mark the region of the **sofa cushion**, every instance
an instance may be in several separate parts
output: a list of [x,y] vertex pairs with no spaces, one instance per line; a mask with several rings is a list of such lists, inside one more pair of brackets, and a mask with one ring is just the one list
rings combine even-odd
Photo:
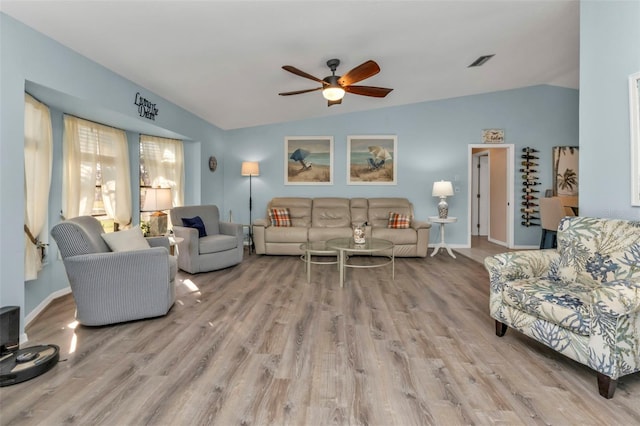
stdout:
[[265,229],[265,241],[272,243],[302,243],[307,242],[308,232],[308,228],[304,227],[298,227],[294,226],[292,227],[269,227]]
[[207,236],[206,229],[204,224],[202,220],[199,216],[196,216],[191,218],[182,218],[183,226],[196,229],[198,230],[199,239]]
[[550,279],[537,277],[510,281],[506,282],[502,290],[502,295],[505,303],[518,309],[584,336],[590,336],[590,314],[591,294],[594,287],[575,282],[565,283]]
[[314,242],[321,241],[325,241],[336,238],[350,238],[353,236],[353,232],[352,228],[339,228],[327,227],[317,228],[311,227],[313,228],[309,228],[308,237],[309,241]]
[[199,254],[215,253],[233,249],[238,246],[238,240],[235,236],[231,236],[220,234],[216,234],[203,237],[199,239]]
[[273,208],[269,210],[268,214],[272,226],[289,227],[292,225],[290,216],[288,208]]
[[394,212],[390,212],[389,215],[387,228],[396,229],[405,229],[409,228],[410,224],[410,216],[399,213]]
[[368,223],[368,200],[365,198],[352,198],[350,201],[350,207],[351,221],[352,225],[360,225]]
[[372,228],[372,237],[375,238],[385,239],[386,240],[391,241],[396,245],[417,244],[417,231],[411,228],[405,229],[392,229],[384,227],[385,228]]
[[113,252],[138,250],[149,249],[150,246],[144,237],[139,226],[136,226],[130,229],[109,233],[101,234],[103,239]]
[[412,204],[405,198],[370,198],[368,201],[369,208],[368,213],[368,224],[375,228],[376,227],[382,227],[386,228],[388,225],[389,212],[394,212],[413,217],[413,211]]
[[274,208],[288,208],[292,225],[294,227],[309,227],[311,223],[312,198],[292,197],[276,197],[271,200],[268,207],[269,209]]
[[313,200],[312,217],[311,227],[315,227],[340,228],[351,227],[350,200],[345,198],[317,198]]

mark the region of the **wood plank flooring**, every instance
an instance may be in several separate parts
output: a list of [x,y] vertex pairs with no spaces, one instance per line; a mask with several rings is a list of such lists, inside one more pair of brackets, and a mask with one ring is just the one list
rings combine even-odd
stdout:
[[178,274],[177,302],[166,317],[105,327],[73,327],[74,301],[69,295],[55,301],[27,329],[31,344],[58,344],[62,362],[44,375],[24,383],[0,389],[0,425],[336,425],[525,424],[640,424],[640,374],[621,377],[614,399],[606,401],[597,394],[595,372],[510,329],[504,338],[495,337],[493,320],[488,315],[488,275],[480,264],[462,255],[455,259],[445,256],[422,259],[396,259],[395,282],[387,268],[348,270],[346,286],[340,290],[335,265],[312,266],[312,283],[307,285],[304,264],[296,256],[247,256],[239,266],[200,275]]

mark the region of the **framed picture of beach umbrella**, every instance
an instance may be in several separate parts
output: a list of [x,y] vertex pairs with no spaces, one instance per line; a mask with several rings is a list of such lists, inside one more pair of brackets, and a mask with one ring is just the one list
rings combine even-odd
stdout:
[[284,180],[285,185],[333,185],[333,137],[327,136],[287,136],[285,140],[284,152],[285,156],[284,163]]
[[393,185],[397,184],[397,137],[388,135],[366,135],[364,136],[348,136],[347,145],[347,183],[357,185]]

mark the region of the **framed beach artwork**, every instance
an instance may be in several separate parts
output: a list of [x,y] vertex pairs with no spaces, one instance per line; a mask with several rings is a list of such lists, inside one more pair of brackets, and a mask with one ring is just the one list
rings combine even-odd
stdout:
[[631,206],[640,206],[640,71],[629,76],[629,91],[630,113],[630,129],[631,151]]
[[285,152],[284,167],[284,175],[285,185],[333,185],[333,137],[327,136],[287,136],[285,139],[284,154]]
[[553,192],[554,196],[579,196],[579,148],[576,146],[557,146],[553,148]]
[[348,136],[347,145],[347,183],[355,185],[397,185],[397,137],[388,135],[372,136],[364,135],[366,136]]

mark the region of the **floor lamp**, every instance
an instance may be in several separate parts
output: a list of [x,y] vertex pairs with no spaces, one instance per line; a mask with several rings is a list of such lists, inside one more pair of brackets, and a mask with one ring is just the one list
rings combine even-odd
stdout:
[[252,162],[246,161],[242,162],[241,173],[242,176],[249,176],[250,185],[249,208],[249,252],[252,252],[254,241],[253,243],[252,224],[252,176],[259,176],[259,162]]

